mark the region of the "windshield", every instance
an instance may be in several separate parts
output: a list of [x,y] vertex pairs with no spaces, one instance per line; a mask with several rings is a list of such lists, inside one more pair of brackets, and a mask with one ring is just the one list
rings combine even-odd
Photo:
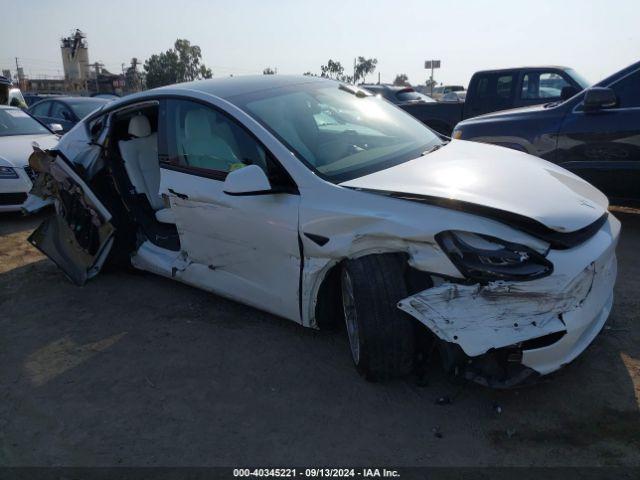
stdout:
[[104,99],[96,99],[94,100],[87,100],[79,101],[67,100],[66,102],[80,120],[86,116],[90,113],[108,103],[108,101]]
[[19,109],[15,108],[11,108],[9,109],[0,109],[0,136],[24,135],[39,134],[46,134],[51,133],[50,131],[26,113]]
[[571,68],[568,68],[564,71],[572,78],[584,89],[588,88],[591,84],[583,77],[579,74],[575,70]]
[[385,100],[350,86],[345,86],[332,82],[319,82],[265,90],[231,99],[273,133],[286,145],[311,169],[330,181],[339,183],[387,168],[418,157],[424,152],[442,143],[432,131],[409,115]]

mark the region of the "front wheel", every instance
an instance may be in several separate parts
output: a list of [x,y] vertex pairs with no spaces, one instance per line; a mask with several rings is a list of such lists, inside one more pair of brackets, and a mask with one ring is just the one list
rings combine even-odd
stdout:
[[408,296],[407,289],[404,278],[405,263],[401,257],[391,254],[380,254],[346,261],[341,272],[341,289],[343,310],[352,358],[357,369],[367,380],[378,381],[407,375],[411,371],[414,359],[415,343],[413,320],[405,313],[397,308],[398,301]]

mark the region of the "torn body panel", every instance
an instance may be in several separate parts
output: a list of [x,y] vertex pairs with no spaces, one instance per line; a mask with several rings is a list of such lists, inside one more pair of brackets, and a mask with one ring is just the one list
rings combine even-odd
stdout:
[[[494,349],[510,346],[558,332],[567,332],[557,342],[537,349],[523,350],[522,363],[543,374],[549,373],[574,359],[591,341],[600,330],[611,308],[613,286],[616,276],[615,248],[620,228],[619,222],[612,217],[608,221],[608,226],[570,254],[555,252],[549,255],[559,273],[545,278],[526,282],[493,282],[486,285],[465,285],[448,282],[403,299],[398,307],[415,317],[443,341],[459,345],[468,357],[476,357]],[[579,257],[587,264],[577,271]]]
[[36,148],[29,160],[30,165],[34,170],[41,173],[31,193],[42,200],[53,199],[56,213],[48,219],[29,237],[29,241],[55,262],[75,284],[82,285],[99,272],[113,244],[114,226],[110,223],[111,214],[91,191],[86,184],[62,158]]

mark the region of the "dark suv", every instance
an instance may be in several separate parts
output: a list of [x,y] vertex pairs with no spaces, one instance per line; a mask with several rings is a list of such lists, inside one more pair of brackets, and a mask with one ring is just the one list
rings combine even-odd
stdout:
[[454,129],[453,138],[477,141],[499,145],[533,154],[560,165],[582,177],[616,200],[630,200],[636,203],[640,198],[640,62],[637,62],[567,100],[554,102],[536,106],[493,113],[462,121]]

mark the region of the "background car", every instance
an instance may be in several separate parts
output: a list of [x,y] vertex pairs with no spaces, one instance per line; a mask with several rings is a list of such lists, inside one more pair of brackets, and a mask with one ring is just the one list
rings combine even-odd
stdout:
[[47,99],[54,99],[52,98],[63,96],[63,94],[45,94],[34,92],[30,92],[22,94],[28,107],[29,107],[38,102]]
[[442,96],[439,101],[442,102],[452,102],[457,103],[464,102],[466,98],[466,91],[462,90],[464,91],[460,91],[450,92]]
[[109,103],[108,99],[89,97],[65,97],[61,96],[50,99],[43,100],[34,104],[28,109],[29,113],[46,125],[58,124],[62,126],[62,133],[66,133],[79,121],[93,111]]
[[43,148],[51,148],[57,143],[58,137],[46,127],[19,108],[6,106],[0,106],[0,212],[13,211],[19,211],[27,198],[27,193],[31,190],[34,173],[28,165],[28,157],[33,152],[32,143],[35,142]]
[[380,95],[384,98],[397,105],[402,105],[416,103],[436,103],[432,98],[417,91],[413,87],[378,84],[364,84],[360,86],[371,93]]
[[461,85],[447,85],[441,86],[434,87],[431,96],[434,100],[439,101],[441,100],[443,96],[451,92],[464,91],[465,87]]
[[[590,182],[618,203],[638,203],[640,199],[640,61],[601,81],[594,86],[565,101],[558,101],[537,106],[494,113],[463,121],[456,126],[452,135],[456,138],[495,144],[526,152],[538,156],[562,166]],[[556,93],[561,85],[553,84],[540,88],[553,89]]]

